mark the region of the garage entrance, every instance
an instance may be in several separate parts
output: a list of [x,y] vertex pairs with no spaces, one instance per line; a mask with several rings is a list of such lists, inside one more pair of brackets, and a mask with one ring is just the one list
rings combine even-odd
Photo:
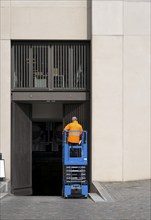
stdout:
[[[72,116],[76,115],[80,124],[82,124],[84,129],[90,133],[89,127],[90,123],[89,100],[84,102],[40,102],[12,102],[12,178],[12,193],[16,195],[53,196],[61,196],[62,188],[62,131],[64,126],[71,121]],[[90,144],[89,146],[89,156],[90,154]],[[90,173],[90,164],[88,169]]]

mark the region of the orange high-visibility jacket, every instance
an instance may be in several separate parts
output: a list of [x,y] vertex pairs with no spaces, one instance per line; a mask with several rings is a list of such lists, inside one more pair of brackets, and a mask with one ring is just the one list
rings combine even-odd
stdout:
[[66,126],[64,129],[65,130],[73,131],[72,132],[68,132],[68,142],[73,143],[79,143],[80,139],[80,137],[82,133],[81,131],[84,129],[82,127],[76,120],[74,121],[71,123],[70,123],[67,125]]

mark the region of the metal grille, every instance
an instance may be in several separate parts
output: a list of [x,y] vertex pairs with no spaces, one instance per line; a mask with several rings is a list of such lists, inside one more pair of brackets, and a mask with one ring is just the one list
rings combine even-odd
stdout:
[[54,88],[78,88],[82,89],[86,88],[87,80],[88,69],[87,68],[87,58],[86,56],[88,51],[87,50],[87,46],[85,45],[56,45],[55,43],[54,48],[53,55],[54,59],[53,66],[53,79],[54,85],[53,83]]
[[14,46],[13,51],[14,58],[13,61],[13,67],[14,67],[12,71],[13,79],[13,87],[16,88],[28,88],[29,86],[29,53],[30,48],[29,45],[16,45],[18,46]]
[[59,42],[39,43],[17,42],[13,42],[12,47],[12,89],[21,89],[25,88],[30,89],[60,89],[84,89],[84,90],[89,88],[89,79],[90,59],[90,55],[89,42]]
[[33,67],[33,86],[36,88],[47,88],[48,86],[48,47],[45,45],[38,46],[36,45],[32,47],[33,55],[33,63],[32,61]]

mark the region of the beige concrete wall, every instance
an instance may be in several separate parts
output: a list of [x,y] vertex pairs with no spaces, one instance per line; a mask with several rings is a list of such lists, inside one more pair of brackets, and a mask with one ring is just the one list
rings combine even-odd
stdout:
[[92,149],[92,179],[102,181],[122,181],[144,179],[150,179],[150,91],[150,80],[151,62],[150,57],[151,49],[150,45],[151,41],[150,30],[151,20],[151,0],[138,0],[134,1],[128,0],[114,0],[102,1],[92,0],[92,5],[92,138],[93,142]]
[[124,105],[124,142],[124,168],[123,166],[124,178],[126,180],[137,179],[141,178],[144,179],[150,177],[150,126],[150,36],[126,36],[124,42]]
[[[2,152],[1,145],[1,134],[2,136],[1,131],[1,11],[0,13],[0,152]],[[1,10],[1,0],[0,1],[0,12]]]
[[0,85],[1,83],[0,90],[0,104],[1,108],[0,115],[0,133],[1,131],[0,144],[2,153],[5,160],[6,168],[6,174],[8,179],[10,176],[10,145],[11,147],[10,138],[10,130],[11,126],[10,122],[11,104],[10,98],[11,99],[10,80],[10,40],[0,40],[1,58],[1,63],[0,68],[1,78]]
[[10,43],[10,13],[10,2],[9,0],[7,1],[0,1],[0,55],[1,53],[0,60],[0,110],[0,144],[3,157],[5,159],[6,175],[7,178],[10,178],[10,158],[11,140],[10,136],[11,128],[11,117],[10,119],[11,111],[11,89],[10,82],[11,84],[10,77],[11,79],[10,69],[11,65],[10,60],[11,56],[10,55],[10,48],[11,50]]
[[60,0],[55,1],[55,0],[40,1],[32,0],[26,1],[20,0],[22,1],[16,1],[13,0],[9,1],[1,1],[2,9],[1,11],[3,20],[6,20],[2,24],[2,37],[12,39],[73,39],[85,39],[90,38],[90,28],[88,24],[90,24],[90,2],[86,0]]
[[92,175],[94,180],[99,180],[110,181],[114,179],[120,181],[122,174],[122,112],[122,38],[120,37],[93,36],[93,42],[92,40],[93,50],[93,57],[92,64],[93,62],[92,76],[93,80],[92,91],[92,157],[93,155],[92,164]]
[[124,159],[123,166],[124,180],[141,179],[145,179],[150,178],[151,173],[150,168],[151,157],[150,150],[150,99],[151,89],[150,85],[151,67],[151,44],[151,1],[147,0],[137,1],[132,1],[128,0],[124,2],[124,56],[124,83],[123,88],[124,110],[123,126],[124,130],[123,134],[124,140],[124,145],[123,149]]

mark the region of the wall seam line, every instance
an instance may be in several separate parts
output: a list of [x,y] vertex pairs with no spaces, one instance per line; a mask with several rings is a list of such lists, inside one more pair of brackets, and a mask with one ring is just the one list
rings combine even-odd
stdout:
[[[1,0],[0,1],[0,107],[1,105]],[[1,151],[1,107],[0,109],[0,153]]]
[[[150,120],[150,124],[149,131],[151,131],[151,0],[150,1],[150,76],[149,74],[150,80],[150,95],[149,93],[150,96],[149,103],[150,101],[149,105],[149,109],[150,115],[149,113]],[[150,165],[151,167],[151,132],[149,132],[150,134],[149,143],[150,141],[150,153],[149,151],[150,155]],[[151,177],[151,168],[149,167],[150,175],[150,179]]]
[[124,0],[123,1],[123,23],[122,21],[123,27],[123,35],[122,50],[122,181],[124,181],[124,7],[125,3],[124,5]]

